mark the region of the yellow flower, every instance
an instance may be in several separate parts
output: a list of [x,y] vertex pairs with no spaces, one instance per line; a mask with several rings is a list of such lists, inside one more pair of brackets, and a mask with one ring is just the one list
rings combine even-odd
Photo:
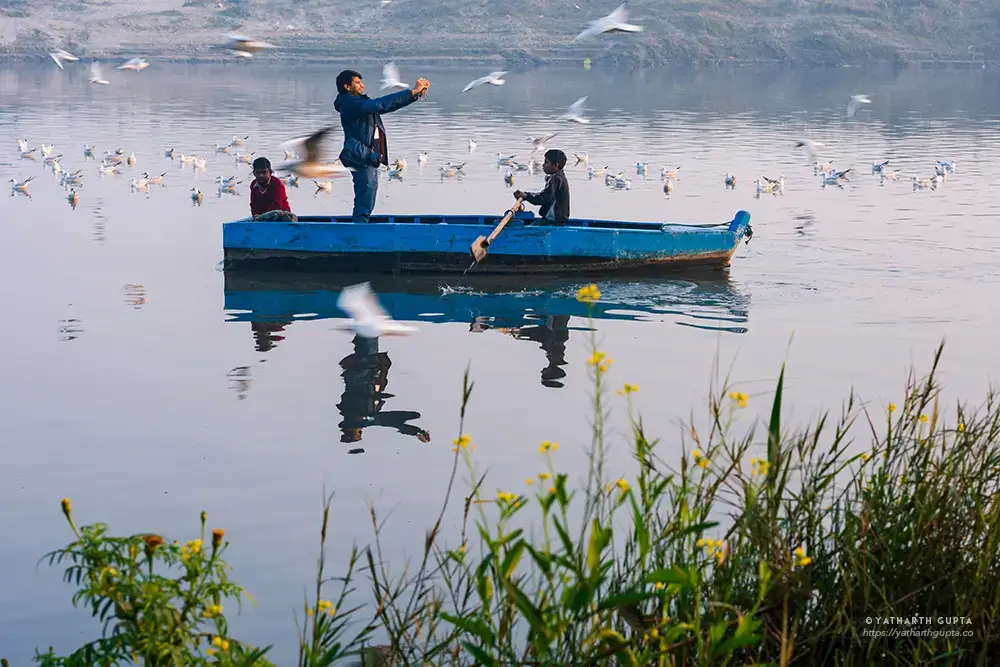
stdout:
[[547,472],[542,472],[538,474],[539,480],[540,480],[544,481],[550,479],[551,475]]
[[646,633],[644,638],[647,640],[655,639],[659,637],[659,633],[658,629],[654,627]]
[[656,582],[655,587],[656,590],[662,590],[664,587],[664,583],[662,582]]
[[525,480],[525,484],[530,486],[534,484],[534,480],[533,478],[529,478]]
[[862,461],[862,462],[866,462],[870,459],[870,455],[866,453],[862,453],[860,457]]
[[466,552],[466,548],[464,544],[459,547],[459,551],[464,554]]
[[746,407],[748,399],[748,397],[745,393],[741,392],[732,392],[728,395],[730,399],[737,403],[740,408]]
[[601,294],[596,285],[595,284],[591,284],[579,289],[577,293],[577,300],[586,303],[593,303],[600,299]]
[[696,542],[696,546],[700,548],[705,546],[709,541],[704,538],[699,538]]
[[603,362],[606,357],[605,353],[595,351],[587,361],[587,365],[598,366]]
[[206,652],[208,656],[213,656],[217,653],[216,652],[215,650],[210,648]]
[[515,499],[515,494],[508,492],[498,491],[497,496],[497,500],[500,502],[509,502]]
[[549,453],[551,451],[555,451],[559,449],[559,444],[547,441],[543,441],[539,448],[539,452],[543,454]]
[[919,421],[923,423],[926,423],[929,419],[927,415],[926,414],[923,414],[919,415]]
[[471,439],[469,435],[464,434],[453,440],[453,444],[456,446],[452,448],[452,452],[457,452],[461,449],[468,449],[470,445]]
[[206,618],[210,618],[216,616],[221,615],[223,611],[223,605],[211,605],[203,611],[202,615]]
[[212,640],[212,644],[217,647],[224,651],[229,649],[229,641],[224,639],[220,636],[215,636]]
[[220,546],[224,537],[225,532],[221,529],[213,529],[212,534],[212,544],[213,550],[217,550]]
[[888,405],[888,410],[890,413],[896,411],[897,407],[895,403],[890,402]]
[[751,471],[752,475],[766,476],[769,471],[769,463],[767,460],[763,459],[752,458],[750,461],[751,465]]
[[800,546],[795,549],[793,553],[796,559],[797,564],[799,567],[803,567],[807,566],[812,562],[811,558],[805,555],[805,550]]
[[309,607],[306,611],[307,616],[313,616],[314,613],[312,609],[310,608]]
[[623,389],[618,390],[617,394],[625,396],[638,391],[639,388],[638,385],[633,385],[625,382]]
[[965,427],[964,423],[959,423],[955,429],[959,432],[964,432],[965,428]]
[[692,451],[692,455],[697,465],[703,469],[706,469],[710,463],[710,460],[706,457],[704,457],[700,450],[696,449]]
[[629,491],[630,487],[628,481],[622,478],[616,482],[616,486],[621,490],[623,494]]
[[549,488],[549,494],[554,494],[557,492],[557,488],[554,486],[553,486]]
[[61,504],[63,513],[68,516],[72,511],[72,507],[70,499],[68,497],[62,499]]

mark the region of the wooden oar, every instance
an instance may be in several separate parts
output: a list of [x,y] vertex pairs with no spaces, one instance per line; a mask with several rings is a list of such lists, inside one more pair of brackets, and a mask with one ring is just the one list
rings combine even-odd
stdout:
[[495,239],[514,215],[518,211],[523,207],[524,199],[519,198],[516,203],[506,214],[488,237],[482,236],[478,237],[472,244],[470,250],[474,261],[470,268],[480,262],[486,257],[489,246]]

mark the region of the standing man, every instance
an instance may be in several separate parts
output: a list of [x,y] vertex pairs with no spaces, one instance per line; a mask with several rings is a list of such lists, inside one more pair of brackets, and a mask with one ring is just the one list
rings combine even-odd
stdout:
[[338,93],[333,106],[339,112],[344,133],[344,147],[339,156],[342,164],[353,169],[354,195],[354,204],[352,216],[354,222],[368,222],[374,207],[378,184],[378,168],[380,164],[388,165],[388,155],[385,131],[381,116],[409,105],[425,93],[430,84],[426,79],[420,78],[412,89],[404,90],[373,99],[364,94],[364,85],[360,74],[352,70],[345,70],[338,75],[336,82]]

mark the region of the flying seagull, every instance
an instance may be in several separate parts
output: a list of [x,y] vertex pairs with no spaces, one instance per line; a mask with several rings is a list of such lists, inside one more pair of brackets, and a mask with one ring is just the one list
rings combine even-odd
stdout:
[[409,85],[401,81],[400,73],[394,62],[390,62],[383,66],[382,74],[381,89],[384,90],[388,88],[408,88]]
[[278,48],[274,45],[264,41],[256,40],[250,37],[239,34],[227,34],[226,37],[230,40],[224,47],[236,55],[249,58],[262,50]]
[[101,69],[98,62],[91,62],[91,75],[88,80],[90,83],[95,84],[109,85],[109,81],[104,78],[102,74]]
[[72,54],[62,49],[60,49],[54,52],[48,54],[61,69],[64,69],[63,64],[64,61],[69,62],[74,62],[79,60],[79,58]]
[[587,99],[587,95],[580,98],[570,106],[565,114],[559,117],[562,119],[583,124],[590,123],[589,119],[583,117],[583,105]]
[[488,83],[492,85],[502,85],[506,82],[502,77],[510,71],[495,71],[486,76],[477,79],[472,81],[466,85],[462,92],[466,92],[472,89]]
[[815,149],[818,147],[823,147],[824,144],[807,139],[803,139],[796,141],[795,148],[805,148],[806,151],[809,157],[810,162],[816,162],[816,153]]
[[574,41],[591,37],[605,33],[637,33],[643,30],[642,26],[627,23],[627,2],[620,4],[610,15],[592,21],[587,28],[574,38]]
[[857,95],[852,95],[846,107],[846,116],[849,118],[854,116],[860,108],[862,104],[872,104],[867,94],[859,94]]
[[337,306],[351,317],[353,321],[347,327],[360,336],[366,338],[377,338],[383,335],[404,335],[418,330],[413,327],[399,323],[393,320],[381,305],[373,291],[369,282],[365,282],[345,287],[338,298]]
[[137,57],[129,60],[125,63],[117,67],[117,69],[126,70],[135,70],[137,73],[149,66],[149,62],[142,58]]
[[302,146],[306,155],[304,159],[285,163],[274,168],[274,172],[291,172],[308,179],[328,178],[345,175],[353,170],[339,163],[339,159],[331,163],[320,163],[320,157],[319,146],[325,135],[332,130],[334,126],[329,126],[319,130],[308,136],[298,137],[281,144],[282,149],[293,146]]

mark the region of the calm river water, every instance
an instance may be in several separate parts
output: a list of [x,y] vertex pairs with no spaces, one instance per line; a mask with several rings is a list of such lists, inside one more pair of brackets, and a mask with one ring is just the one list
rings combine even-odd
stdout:
[[[38,645],[70,650],[96,631],[88,613],[70,607],[71,588],[37,558],[70,540],[58,499],[71,496],[79,522],[106,521],[116,533],[151,531],[190,540],[202,509],[228,534],[233,575],[258,601],[232,622],[237,636],[276,647],[273,657],[285,662],[295,645],[292,615],[314,573],[322,489],[336,490],[330,568],[371,535],[367,503],[391,514],[382,545],[397,566],[419,551],[449,472],[464,368],[469,364],[476,383],[467,423],[490,488],[519,488],[537,466],[540,440],[560,441],[561,467],[582,477],[589,431],[587,312],[573,299],[579,280],[483,283],[437,278],[373,282],[391,313],[419,327],[415,335],[361,345],[338,327],[337,290],[357,277],[251,278],[221,272],[221,223],[248,214],[248,168],[213,150],[236,135],[250,137],[244,150],[281,162],[280,141],[334,122],[328,148],[335,156],[341,137],[331,101],[338,66],[279,68],[256,62],[236,66],[152,66],[139,74],[106,68],[110,86],[88,85],[86,64],[0,70],[0,177],[32,178],[30,196],[0,196],[0,213],[7,250],[0,267],[4,343],[0,349],[0,592],[0,653],[22,666]],[[781,363],[788,361],[789,420],[803,426],[825,407],[837,412],[852,385],[874,409],[899,397],[910,365],[926,370],[936,346],[947,337],[942,373],[949,397],[977,401],[996,376],[1000,245],[1000,100],[997,73],[830,71],[513,71],[504,85],[459,92],[479,71],[421,69],[405,63],[403,78],[428,77],[430,98],[386,118],[390,154],[409,162],[402,181],[381,181],[377,212],[469,212],[499,215],[513,201],[494,153],[529,155],[528,136],[559,132],[551,144],[631,176],[631,190],[613,191],[570,162],[573,213],[618,219],[720,222],[748,209],[756,236],[737,250],[730,272],[668,279],[598,281],[603,297],[594,321],[600,348],[614,358],[610,384],[634,383],[648,431],[677,448],[682,418],[703,413],[715,359],[751,401],[741,423],[765,414]],[[85,173],[75,210],[50,170],[18,155],[16,138],[53,145],[64,169]],[[338,181],[329,195],[304,180],[289,196],[299,214],[349,212],[350,182]],[[803,136],[825,144],[819,156],[854,175],[844,188],[823,187],[794,141]],[[613,393],[611,475],[630,473],[623,404]],[[120,176],[100,176],[83,144],[136,155]],[[913,191],[910,177],[930,178],[937,160],[953,160],[957,170],[935,191]],[[786,176],[785,194],[755,198],[754,178]],[[556,117],[584,94],[590,125],[567,124]],[[144,171],[165,177],[150,193],[130,192],[128,180]],[[163,156],[169,147],[208,159],[204,172]],[[235,195],[217,196],[214,178],[233,174],[245,180]],[[872,103],[848,120],[843,108],[853,93],[871,94]],[[901,179],[880,184],[870,165],[888,158]],[[437,168],[446,161],[467,162],[465,179],[441,179]],[[665,197],[658,172],[681,166],[672,195]],[[360,66],[371,94],[378,94],[379,63]],[[515,186],[540,190],[543,177],[519,172]],[[190,188],[203,190],[204,205],[192,206]],[[726,172],[738,177],[734,191],[723,187]],[[648,176],[636,174],[638,161],[649,161]]]

